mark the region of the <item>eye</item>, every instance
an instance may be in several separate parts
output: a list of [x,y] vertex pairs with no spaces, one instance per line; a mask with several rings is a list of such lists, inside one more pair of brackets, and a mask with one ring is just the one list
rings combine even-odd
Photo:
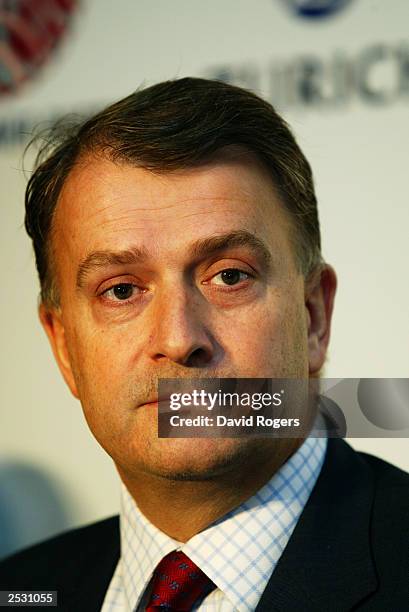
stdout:
[[235,285],[242,281],[246,280],[252,276],[250,274],[239,269],[234,268],[230,268],[222,271],[213,277],[212,282],[217,285],[228,285],[230,286]]
[[102,294],[105,298],[115,301],[124,301],[128,300],[133,297],[135,290],[140,290],[137,286],[130,283],[119,283],[104,291]]

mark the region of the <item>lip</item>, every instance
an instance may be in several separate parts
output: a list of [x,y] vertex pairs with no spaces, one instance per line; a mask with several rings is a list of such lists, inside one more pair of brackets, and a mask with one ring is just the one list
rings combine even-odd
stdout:
[[160,397],[156,399],[147,401],[140,405],[140,407],[145,406],[158,406],[160,402],[161,403],[165,402],[169,403],[170,401],[170,397],[169,396],[165,397]]

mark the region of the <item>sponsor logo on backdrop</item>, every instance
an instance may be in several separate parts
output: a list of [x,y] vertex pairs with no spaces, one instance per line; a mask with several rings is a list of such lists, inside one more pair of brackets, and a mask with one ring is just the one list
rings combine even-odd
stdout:
[[330,16],[336,13],[350,4],[351,0],[284,0],[284,1],[293,13],[300,17],[311,18],[321,18]]
[[[339,48],[325,55],[313,53],[280,59],[267,60],[262,63],[240,63],[214,66],[202,72],[202,76],[223,80],[252,90],[266,98],[280,111],[284,113],[290,111],[314,113],[324,111],[341,112],[359,106],[378,108],[387,108],[396,104],[409,102],[409,40],[393,44],[382,43],[369,45],[352,54]],[[65,114],[63,107],[54,111],[51,109],[43,115],[30,115],[0,118],[0,148],[25,144],[32,133],[34,127],[40,123],[49,123]],[[102,107],[104,103],[100,102],[92,108],[78,108],[78,113],[84,117],[91,115]]]
[[0,5],[0,96],[14,92],[20,88],[22,84],[35,76],[38,70],[49,58],[66,32],[72,14],[77,4],[76,0],[3,0]]
[[230,64],[215,66],[206,72],[206,76],[218,79],[250,89],[261,94],[271,101],[273,105],[283,112],[290,110],[316,111],[327,110],[342,110],[358,103],[380,108],[389,106],[400,101],[409,102],[409,40],[395,43],[376,42],[353,52],[339,47],[325,54],[314,52],[257,62]]
[[[344,112],[358,106],[382,108],[409,102],[409,39],[385,41],[374,41],[358,49],[350,50],[342,46],[335,46],[332,51],[318,51],[289,55],[288,50],[280,56],[268,57],[261,61],[248,61],[209,66],[201,71],[200,76],[218,79],[253,90],[267,99],[281,112]],[[40,65],[46,61],[67,28],[71,14],[78,4],[78,0],[0,0],[0,95],[18,89],[23,82],[35,75]],[[0,149],[26,143],[36,125],[49,123],[74,110],[64,108],[63,102],[56,108],[45,109],[43,113],[3,116],[0,120]],[[348,5],[352,0],[301,1],[285,0],[297,14],[318,13],[329,15]],[[104,105],[100,100],[94,108],[80,108],[76,109],[81,116],[88,116]],[[33,22],[36,26],[30,31]]]

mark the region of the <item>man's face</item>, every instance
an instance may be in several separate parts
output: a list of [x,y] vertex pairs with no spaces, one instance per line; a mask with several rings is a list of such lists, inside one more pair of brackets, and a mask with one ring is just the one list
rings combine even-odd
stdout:
[[159,174],[126,164],[118,164],[91,156],[73,170],[64,185],[56,210],[52,235],[56,273],[61,299],[61,310],[53,315],[50,336],[61,370],[74,395],[80,399],[91,431],[124,474],[147,473],[177,478],[187,474],[199,479],[229,468],[255,450],[258,440],[228,439],[157,439],[157,405],[150,403],[156,398],[158,378],[260,377],[307,378],[311,366],[308,335],[309,315],[305,303],[304,279],[296,268],[288,217],[264,168],[248,157],[238,161],[220,161],[190,170]]

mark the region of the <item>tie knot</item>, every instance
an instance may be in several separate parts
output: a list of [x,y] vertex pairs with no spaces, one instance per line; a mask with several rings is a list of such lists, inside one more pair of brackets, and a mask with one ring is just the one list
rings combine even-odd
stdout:
[[173,551],[165,556],[158,565],[154,573],[152,591],[146,611],[151,612],[162,610],[169,610],[182,612],[191,610],[194,603],[209,593],[215,586],[208,576],[186,555],[179,551]]

